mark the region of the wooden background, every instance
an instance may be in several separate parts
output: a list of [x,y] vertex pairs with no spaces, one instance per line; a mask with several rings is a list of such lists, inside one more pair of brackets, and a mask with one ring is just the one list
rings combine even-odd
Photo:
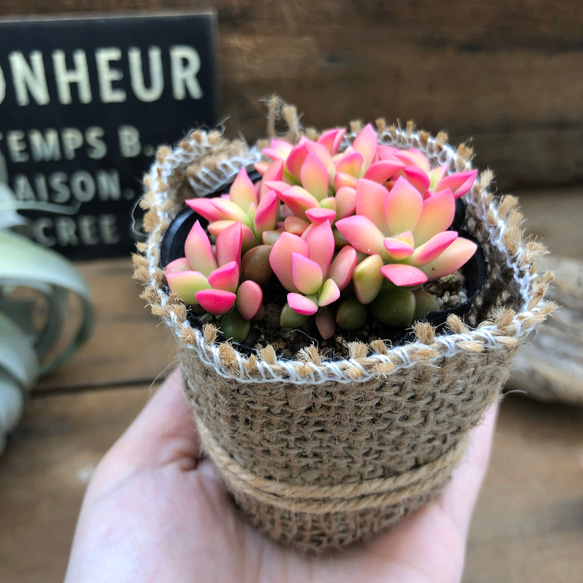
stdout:
[[[547,0],[417,1],[298,0],[291,2],[224,0],[212,3],[178,0],[0,0],[0,16],[203,8],[218,8],[222,106],[232,131],[242,131],[251,139],[263,133],[265,122],[260,98],[276,91],[303,111],[306,125],[340,125],[353,116],[410,119],[433,131],[446,127],[458,142],[473,137],[479,167],[492,166],[503,189],[518,189],[531,233],[542,236],[554,253],[583,258],[583,190],[583,6],[574,0],[551,3]],[[4,583],[44,583],[62,580],[81,497],[96,463],[149,399],[159,374],[174,361],[174,344],[165,328],[157,325],[139,297],[128,259],[117,259],[79,265],[91,287],[98,312],[97,329],[89,344],[72,361],[36,386],[20,426],[12,435],[0,462],[0,581]],[[478,505],[469,541],[465,583],[575,583],[583,575],[583,408],[541,404],[513,394],[503,402],[490,472]]]
[[356,115],[368,121],[382,115],[389,119],[413,120],[431,132],[446,128],[455,141],[473,140],[482,167],[493,167],[503,188],[577,183],[583,181],[583,9],[579,0],[564,0],[552,3],[547,0],[468,0],[461,2],[450,0],[297,0],[291,1],[255,0],[0,0],[0,16],[194,9],[214,7],[218,10],[222,111],[231,118],[230,128],[253,138],[264,132],[263,107],[259,100],[275,91],[303,111],[306,125],[328,126],[342,124]]

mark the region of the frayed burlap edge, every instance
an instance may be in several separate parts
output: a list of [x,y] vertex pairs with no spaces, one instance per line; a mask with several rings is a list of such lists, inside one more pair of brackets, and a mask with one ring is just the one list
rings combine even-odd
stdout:
[[[169,222],[177,214],[185,197],[208,194],[233,179],[239,169],[261,159],[257,147],[249,149],[243,141],[228,142],[217,132],[195,131],[174,150],[161,149],[146,181],[147,193],[141,205],[148,210],[145,220],[149,243],[139,245],[135,261],[135,277],[146,285],[143,295],[156,316],[162,316],[179,341],[188,395],[193,405],[205,450],[217,465],[241,509],[256,527],[278,540],[309,550],[336,548],[368,536],[392,523],[442,490],[466,446],[469,429],[477,424],[484,410],[495,400],[508,373],[512,354],[554,307],[543,299],[551,274],[537,274],[535,260],[546,251],[539,243],[522,239],[522,217],[512,196],[496,201],[488,189],[492,174],[484,171],[466,198],[470,230],[485,244],[502,272],[489,283],[492,302],[482,300],[470,318],[471,327],[454,315],[446,322],[452,334],[438,336],[428,323],[414,325],[415,342],[395,348],[382,341],[350,344],[349,357],[340,361],[326,360],[315,344],[301,351],[297,360],[280,359],[271,345],[251,356],[241,354],[228,342],[217,342],[217,330],[212,325],[198,331],[188,323],[186,308],[177,296],[166,291],[164,273],[159,264],[159,246]],[[343,385],[363,388],[398,382],[424,368],[438,367],[447,362],[462,361],[464,366],[479,368],[485,363],[495,371],[478,393],[464,430],[457,426],[440,450],[389,465],[382,475],[371,477],[345,477],[331,484],[305,482],[306,476],[281,476],[285,469],[253,468],[253,457],[239,451],[221,417],[221,406],[213,410],[214,391],[235,390],[237,386],[267,387],[273,385],[308,387]],[[472,150],[462,144],[454,151],[443,132],[434,138],[425,132],[415,130],[411,122],[403,128],[376,120],[379,143],[421,149],[434,163],[447,164],[452,172],[471,168]],[[293,120],[287,138],[294,142],[301,134],[295,111],[290,105],[283,116]],[[359,122],[353,122],[342,146],[350,144],[362,126]],[[307,129],[304,134],[316,139],[316,130]],[[270,119],[270,135],[274,135],[274,122]]]

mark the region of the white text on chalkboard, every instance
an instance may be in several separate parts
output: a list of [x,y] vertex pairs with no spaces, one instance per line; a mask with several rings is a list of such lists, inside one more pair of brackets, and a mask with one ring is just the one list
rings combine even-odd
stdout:
[[[129,91],[117,85],[125,78],[122,64],[127,64],[131,91],[140,102],[150,103],[160,100],[168,83],[174,100],[202,99],[203,92],[197,78],[201,65],[200,56],[195,48],[185,45],[175,45],[168,48],[170,64],[169,79],[163,68],[162,48],[155,46],[149,46],[144,56],[141,49],[131,46],[126,52],[117,47],[98,47],[92,55],[81,49],[74,50],[68,55],[62,50],[53,50],[48,57],[36,49],[27,54],[17,50],[8,55],[9,66],[5,72],[0,66],[0,104],[5,100],[9,91],[13,92],[17,104],[24,107],[33,104],[42,106],[55,102],[65,105],[72,104],[75,95],[80,103],[87,104],[97,100],[103,103],[124,103],[127,99]],[[91,87],[88,58],[94,59],[97,72],[97,92]],[[47,74],[46,59],[50,59],[54,73],[54,83],[49,83]],[[145,82],[144,68],[149,71],[149,82]],[[76,86],[76,92],[71,91]]]

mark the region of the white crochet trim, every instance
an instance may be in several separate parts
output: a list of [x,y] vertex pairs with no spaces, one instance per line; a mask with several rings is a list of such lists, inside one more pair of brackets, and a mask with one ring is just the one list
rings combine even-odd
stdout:
[[[194,332],[195,343],[188,345],[188,349],[194,350],[202,362],[215,370],[223,378],[245,383],[270,382],[281,382],[303,384],[320,384],[331,381],[342,383],[365,382],[382,375],[374,370],[374,364],[389,363],[393,365],[392,372],[416,365],[416,360],[412,356],[413,351],[428,347],[418,342],[389,349],[387,354],[375,354],[359,359],[347,359],[340,361],[324,361],[320,364],[302,362],[303,372],[298,374],[298,360],[278,359],[274,366],[258,358],[253,373],[246,368],[247,357],[235,351],[239,372],[226,369],[219,354],[219,345],[205,342],[202,331],[191,327],[188,321],[181,322],[171,309],[170,317],[164,320],[179,340],[183,331]],[[510,256],[503,241],[506,225],[499,217],[496,205],[492,202],[486,210],[480,202],[480,196],[475,186],[466,196],[466,203],[474,208],[475,215],[487,225],[490,233],[489,243],[498,249],[512,268],[520,288],[522,307],[513,320],[515,328],[514,338],[520,341],[531,332],[533,325],[523,326],[546,305],[543,300],[531,311],[526,311],[530,298],[531,282],[536,276],[520,268],[520,260],[526,250],[521,247],[515,256]],[[200,142],[188,138],[189,148],[176,147],[162,162],[153,164],[150,174],[157,209],[166,225],[174,218],[166,212],[161,212],[160,208],[170,194],[162,189],[177,168],[187,166],[213,150],[206,134]],[[471,169],[471,163],[461,159],[449,144],[440,144],[431,136],[424,145],[418,133],[398,129],[395,138],[386,130],[378,135],[379,143],[405,148],[413,146],[441,165],[447,164],[452,172]],[[431,346],[438,354],[425,362],[432,362],[445,357],[450,357],[464,350],[460,343],[477,342],[490,350],[507,349],[506,345],[499,341],[500,333],[495,324],[485,324],[464,334],[441,335],[436,337]],[[190,181],[197,197],[217,191],[225,183],[225,175],[232,179],[243,168],[259,161],[262,154],[255,148],[250,148],[246,157],[236,157],[220,164],[221,175],[206,171],[200,179],[201,184]],[[151,287],[155,289],[162,309],[168,302],[168,295],[157,285],[155,275],[159,267],[159,249],[147,253]],[[487,220],[487,213],[493,213],[498,220],[495,227]],[[345,138],[346,146],[354,140],[355,134],[347,134]],[[151,234],[161,236],[163,227],[159,224]],[[360,371],[360,376],[346,374],[355,371]],[[312,372],[307,375],[306,369],[311,368]]]

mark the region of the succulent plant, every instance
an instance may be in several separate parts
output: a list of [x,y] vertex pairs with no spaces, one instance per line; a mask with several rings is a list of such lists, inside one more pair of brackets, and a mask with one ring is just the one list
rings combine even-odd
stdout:
[[[89,338],[94,326],[95,314],[89,290],[82,277],[71,263],[53,250],[42,247],[24,236],[32,231],[30,222],[16,212],[24,207],[48,212],[57,210],[54,205],[46,203],[23,203],[17,200],[12,191],[0,179],[0,454],[5,446],[5,435],[15,427],[22,413],[25,395],[36,382],[39,376],[49,372],[68,360]],[[76,303],[80,308],[79,318],[75,318],[71,309]]]
[[166,266],[168,286],[195,310],[216,315],[223,333],[240,341],[247,337],[250,320],[262,318],[263,285],[283,292],[287,300],[281,310],[281,327],[300,327],[312,318],[323,339],[333,336],[337,326],[350,331],[362,327],[370,316],[384,325],[404,327],[439,307],[437,302],[421,285],[460,269],[473,255],[477,246],[451,229],[457,199],[469,191],[476,179],[476,170],[448,174],[448,166],[432,167],[423,152],[378,144],[375,129],[368,123],[349,144],[344,129],[330,129],[314,141],[302,136],[296,145],[274,138],[263,152],[267,159],[255,166],[262,178],[254,184],[242,168],[227,193],[215,198],[196,198],[185,202],[209,223],[206,231],[197,220],[185,243],[185,256]]
[[249,321],[256,316],[262,306],[263,294],[261,287],[253,280],[240,281],[240,275],[243,227],[241,221],[234,222],[222,230],[216,238],[214,249],[207,234],[197,220],[187,238],[185,245],[185,256],[168,264],[166,268],[166,276],[170,289],[179,295],[185,303],[199,306],[205,311],[216,316],[224,316],[229,313],[222,325],[229,327],[235,338],[244,340],[248,333]]

